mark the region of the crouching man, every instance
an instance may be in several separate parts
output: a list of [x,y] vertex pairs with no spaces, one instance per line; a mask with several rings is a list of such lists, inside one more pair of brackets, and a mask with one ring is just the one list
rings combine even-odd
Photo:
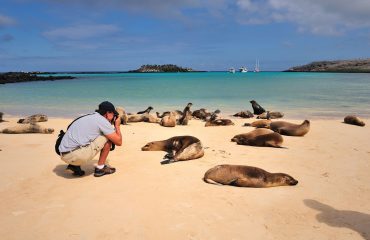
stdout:
[[71,171],[76,176],[82,176],[86,173],[81,169],[81,165],[93,159],[97,153],[100,153],[99,159],[94,172],[94,176],[98,177],[114,173],[116,169],[106,164],[107,157],[113,144],[120,146],[122,145],[122,136],[120,128],[120,120],[113,104],[107,101],[103,101],[99,106],[95,113],[89,114],[74,121],[69,127],[64,135],[59,148],[61,159],[68,164],[67,169]]

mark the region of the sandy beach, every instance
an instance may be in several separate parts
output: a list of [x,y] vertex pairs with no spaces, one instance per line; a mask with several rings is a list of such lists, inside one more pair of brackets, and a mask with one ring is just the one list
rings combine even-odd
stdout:
[[[238,145],[230,140],[234,135],[254,130],[241,125],[254,119],[233,119],[236,125],[221,127],[204,127],[204,122],[192,119],[187,126],[177,126],[173,128],[164,128],[157,124],[143,123],[133,123],[121,126],[124,142],[122,147],[117,147],[108,157],[111,165],[117,168],[117,173],[99,178],[93,177],[94,161],[82,167],[87,173],[84,177],[74,177],[65,171],[66,165],[53,150],[58,131],[66,128],[72,119],[52,118],[40,125],[56,129],[53,134],[0,135],[1,180],[0,185],[0,233],[1,239],[155,239],[297,239],[370,239],[370,143],[370,119],[365,119],[367,126],[361,127],[343,124],[343,119],[311,120],[311,131],[304,137],[284,137],[283,148],[265,148]],[[299,181],[298,185],[269,188],[243,188],[206,184],[202,179],[205,171],[219,164],[237,164],[259,167],[271,172],[285,172]],[[180,135],[191,135],[199,138],[205,148],[205,157],[196,160],[160,165],[165,152],[142,152],[141,147],[150,141],[161,140]],[[3,117],[10,122],[0,123],[0,129],[14,125],[18,119]]]

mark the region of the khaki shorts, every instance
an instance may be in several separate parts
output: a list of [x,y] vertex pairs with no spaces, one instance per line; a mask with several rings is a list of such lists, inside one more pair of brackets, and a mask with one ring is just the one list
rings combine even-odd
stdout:
[[94,158],[103,148],[105,144],[108,140],[105,136],[100,136],[94,140],[90,145],[77,149],[72,152],[65,154],[61,154],[61,159],[68,164],[79,166],[86,163]]

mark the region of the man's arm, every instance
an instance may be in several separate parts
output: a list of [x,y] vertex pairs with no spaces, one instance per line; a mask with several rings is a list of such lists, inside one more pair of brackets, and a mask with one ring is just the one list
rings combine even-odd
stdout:
[[115,122],[115,132],[107,135],[105,135],[111,142],[118,146],[121,146],[122,144],[122,136],[120,128],[120,124],[121,122],[120,118],[117,118]]

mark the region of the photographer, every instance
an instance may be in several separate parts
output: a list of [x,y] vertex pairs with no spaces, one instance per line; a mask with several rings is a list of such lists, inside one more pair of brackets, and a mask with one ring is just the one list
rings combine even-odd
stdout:
[[67,130],[60,144],[59,148],[61,159],[68,164],[67,169],[73,172],[73,175],[78,176],[83,176],[85,173],[80,166],[88,161],[92,160],[99,151],[100,153],[98,163],[95,168],[94,175],[96,178],[107,174],[111,174],[115,172],[115,168],[110,167],[106,163],[107,157],[113,144],[120,146],[122,145],[122,137],[120,129],[120,120],[113,104],[107,101],[103,101],[99,106],[95,113],[84,116],[74,121]]

